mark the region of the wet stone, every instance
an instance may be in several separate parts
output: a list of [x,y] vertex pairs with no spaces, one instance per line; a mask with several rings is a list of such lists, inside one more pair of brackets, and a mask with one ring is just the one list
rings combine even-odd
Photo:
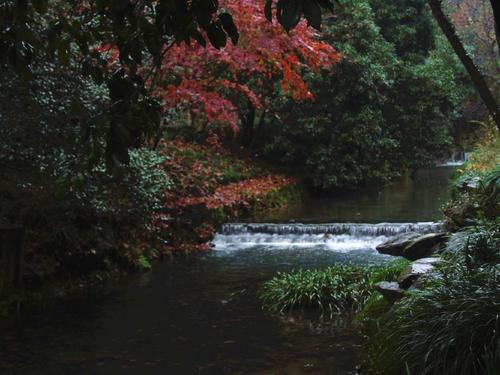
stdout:
[[441,245],[447,238],[447,234],[443,232],[438,233],[421,234],[417,233],[406,233],[399,235],[392,239],[376,247],[376,248],[379,253],[404,257],[410,260],[415,260],[428,257],[438,250]]
[[402,290],[397,282],[382,281],[375,285],[375,289],[381,293],[388,302],[393,303],[404,297],[404,290]]
[[435,269],[435,264],[439,263],[442,259],[435,257],[429,257],[420,259],[412,263],[405,269],[401,273],[398,278],[398,283],[401,288],[406,289],[410,288],[415,282],[418,279],[423,275],[427,275],[432,273]]
[[394,238],[382,244],[377,246],[376,249],[379,253],[384,254],[396,256],[402,256],[404,248],[414,240],[420,237],[422,234],[414,232],[410,232],[408,233],[403,233],[394,237]]

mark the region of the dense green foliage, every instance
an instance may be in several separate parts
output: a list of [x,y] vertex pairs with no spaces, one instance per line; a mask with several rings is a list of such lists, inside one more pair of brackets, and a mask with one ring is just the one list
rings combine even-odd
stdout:
[[444,157],[451,147],[451,130],[463,99],[463,88],[460,83],[462,72],[447,45],[438,37],[430,14],[423,1],[402,4],[389,2],[347,1],[326,24],[324,37],[343,54],[343,59],[330,71],[310,76],[316,100],[298,105],[285,100],[275,102],[279,117],[266,125],[254,147],[259,148],[267,159],[300,168],[317,188],[350,187],[365,183],[385,181],[403,170],[432,165],[436,159]]
[[460,230],[452,234],[442,254],[444,261],[439,267],[437,276],[423,283],[425,289],[412,291],[409,296],[390,308],[376,298],[367,303],[358,318],[365,332],[370,336],[369,347],[372,371],[376,374],[445,374],[486,374],[495,375],[500,365],[500,336],[499,332],[500,282],[500,173],[497,163],[483,164],[479,161],[496,160],[500,151],[489,146],[494,139],[489,138],[479,146],[475,152],[481,155],[478,159],[473,155],[471,165],[465,167],[456,177],[453,198],[445,212],[450,226]]
[[450,244],[448,250],[454,253],[449,259],[449,263],[441,267],[440,277],[422,291],[415,292],[398,304],[380,319],[379,331],[371,337],[371,351],[374,369],[382,374],[468,374],[496,374],[500,363],[500,341],[498,312],[500,308],[500,271],[498,262],[500,254],[500,228],[497,223],[494,227],[478,228]]
[[487,220],[494,220],[500,216],[500,150],[498,147],[500,138],[498,130],[492,126],[486,133],[483,139],[479,142],[470,158],[470,162],[457,172],[454,178],[452,189],[452,198],[447,204],[444,210],[446,217],[446,223],[449,228],[455,230],[467,226],[477,224],[478,221]]
[[408,263],[406,260],[395,260],[383,264],[370,266],[349,264],[338,264],[325,269],[313,270],[303,270],[290,273],[281,273],[263,285],[259,293],[260,298],[267,309],[274,312],[281,312],[298,308],[318,308],[335,312],[340,312],[348,310],[357,311],[362,307],[374,292],[373,285],[377,282],[385,280],[394,280]]
[[[26,259],[31,271],[30,275],[36,279],[71,273],[83,274],[98,269],[111,269],[115,263],[141,267],[136,250],[128,246],[131,242],[137,243],[161,207],[165,194],[173,185],[160,166],[165,160],[165,156],[146,148],[139,148],[129,151],[130,163],[116,171],[115,176],[110,176],[101,157],[105,147],[106,132],[96,131],[91,133],[71,115],[77,99],[80,106],[78,112],[96,116],[109,100],[106,89],[87,80],[72,69],[61,69],[51,64],[37,66],[37,78],[27,82],[4,75],[1,82],[0,107],[2,116],[10,125],[0,127],[0,138],[8,141],[0,145],[0,226],[22,225],[29,231],[26,240]],[[90,138],[88,142],[81,142],[86,137]]]
[[435,42],[435,31],[427,4],[427,0],[404,0],[395,2],[383,0],[368,0],[375,12],[376,25],[380,27],[380,31],[384,39],[393,44],[399,57],[405,57],[409,56],[418,59],[422,59],[429,51],[433,49]]

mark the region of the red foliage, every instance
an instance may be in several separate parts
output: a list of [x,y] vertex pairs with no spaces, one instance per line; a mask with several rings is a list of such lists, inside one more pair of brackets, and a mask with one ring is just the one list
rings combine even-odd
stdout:
[[282,89],[296,100],[305,100],[314,98],[301,76],[304,69],[318,70],[322,67],[328,67],[339,59],[339,54],[329,45],[318,40],[318,34],[303,21],[290,34],[286,33],[280,25],[273,24],[266,20],[263,13],[264,0],[224,0],[220,5],[231,12],[240,33],[238,45],[229,45],[219,51],[209,45],[205,48],[197,44],[188,45],[184,43],[172,46],[166,53],[161,70],[160,83],[156,92],[159,96],[163,97],[165,108],[175,108],[182,104],[189,106],[195,115],[203,115],[202,120],[207,123],[229,125],[233,132],[237,132],[238,111],[234,96],[244,97],[258,109],[266,102],[265,93],[274,91],[275,82],[280,81]]
[[237,205],[249,205],[248,199],[258,200],[265,196],[272,191],[282,188],[294,182],[295,179],[281,176],[266,176],[246,180],[219,187],[213,194],[206,196],[193,197],[191,196],[181,198],[177,203],[180,207],[184,207],[200,205],[204,205],[207,209],[212,210],[225,207],[231,207]]
[[[168,158],[164,163],[163,168],[174,183],[176,189],[166,192],[164,212],[158,216],[155,225],[158,230],[168,241],[168,246],[163,250],[172,251],[184,248],[188,249],[207,250],[207,246],[203,244],[210,240],[214,232],[214,227],[209,224],[211,213],[222,208],[225,215],[231,215],[240,209],[259,202],[264,202],[268,194],[294,183],[295,179],[272,175],[264,175],[263,171],[221,149],[217,150],[211,147],[186,142],[177,139],[169,142],[164,141],[160,144]],[[229,181],[228,173],[230,169],[237,169],[237,176],[232,176]],[[187,231],[189,238],[184,238],[178,233]],[[189,245],[185,244],[188,240]]]

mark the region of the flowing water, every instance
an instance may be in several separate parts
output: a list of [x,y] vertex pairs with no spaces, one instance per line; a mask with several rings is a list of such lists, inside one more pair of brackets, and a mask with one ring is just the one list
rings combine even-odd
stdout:
[[307,199],[301,204],[269,215],[253,218],[256,222],[227,224],[220,229],[213,242],[213,251],[204,255],[175,258],[157,265],[150,273],[129,278],[104,290],[53,306],[40,313],[1,328],[0,349],[0,374],[86,374],[353,374],[356,365],[363,361],[362,338],[349,326],[349,316],[321,316],[313,312],[303,312],[290,315],[272,316],[262,310],[256,294],[259,285],[280,271],[327,266],[337,262],[376,263],[388,259],[375,251],[376,245],[399,233],[410,231],[429,232],[439,230],[439,207],[446,199],[451,168],[437,168],[420,172],[413,178],[404,178],[387,187],[361,190],[356,193]]
[[449,167],[452,166],[459,166],[464,164],[469,161],[470,152],[462,151],[456,151],[452,153],[448,159],[443,161],[440,165],[441,166]]

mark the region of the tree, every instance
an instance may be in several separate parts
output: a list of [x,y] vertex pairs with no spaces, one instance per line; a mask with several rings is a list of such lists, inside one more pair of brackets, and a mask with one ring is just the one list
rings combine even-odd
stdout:
[[444,10],[448,12],[451,21],[455,27],[460,38],[473,57],[474,61],[482,72],[488,85],[496,97],[500,94],[500,60],[498,57],[498,47],[495,29],[490,26],[495,22],[494,17],[493,10],[490,4],[481,0],[471,0],[457,1],[449,0],[444,3]]
[[[457,55],[467,71],[482,100],[497,126],[500,130],[500,107],[487,84],[484,76],[475,64],[473,60],[467,52],[462,43],[458,35],[454,26],[444,12],[442,6],[442,0],[427,0],[430,6],[434,17]],[[498,5],[494,5],[492,0],[493,10],[498,14]]]
[[[203,46],[208,42],[217,49],[226,46],[228,37],[234,44],[238,42],[239,35],[231,15],[220,7],[218,0],[170,0],[116,1],[106,0],[90,1],[6,0],[0,7],[0,47],[4,52],[0,58],[0,65],[13,68],[24,79],[32,79],[32,63],[43,56],[55,56],[60,63],[71,63],[79,66],[82,72],[93,77],[96,82],[104,82],[109,87],[111,103],[106,112],[106,120],[92,118],[93,124],[85,124],[91,128],[106,125],[108,129],[106,159],[110,168],[121,163],[129,163],[128,148],[144,141],[144,137],[151,133],[160,123],[160,108],[158,100],[151,96],[144,82],[149,80],[138,74],[138,70],[146,64],[151,67],[150,76],[154,76],[157,68],[161,66],[166,52],[174,45],[193,40]],[[266,17],[271,21],[274,14],[280,24],[288,31],[296,27],[303,15],[311,26],[320,28],[322,9],[333,9],[333,2],[329,0],[267,0],[264,9]],[[106,67],[104,53],[109,52],[101,47],[106,45],[116,46],[119,53],[112,69]]]
[[278,92],[284,92],[296,101],[312,99],[312,95],[302,77],[303,71],[317,71],[321,68],[329,68],[338,58],[338,54],[331,45],[320,41],[317,34],[303,22],[298,23],[294,30],[287,33],[279,25],[274,25],[266,20],[260,9],[260,2],[252,0],[242,1],[229,0],[222,3],[231,12],[239,29],[240,39],[238,45],[231,45],[219,50],[210,46],[202,47],[196,44],[183,43],[173,47],[166,53],[158,75],[153,82],[146,83],[155,87],[156,94],[163,98],[163,106],[167,110],[186,106],[190,112],[189,120],[203,130],[208,125],[229,125],[234,133],[238,132],[240,122],[246,133],[246,142],[250,143],[257,109],[261,112],[261,119],[266,113],[270,98]]
[[500,3],[496,0],[490,0],[493,11],[495,22],[495,26],[496,36],[499,54],[500,52]]
[[432,23],[432,17],[427,7],[426,0],[403,0],[397,1],[375,0],[368,1],[375,12],[375,18],[376,24],[380,27],[382,36],[396,47],[397,55],[402,58],[412,55],[421,59],[434,47],[435,32]]
[[[273,101],[273,111],[279,115],[272,121],[267,121],[261,131],[257,133],[254,149],[274,164],[279,163],[300,172],[316,189],[351,188],[361,185],[386,181],[403,171],[433,165],[437,159],[445,157],[451,146],[450,130],[463,102],[461,95],[462,89],[456,77],[460,77],[461,65],[440,38],[436,27],[432,29],[429,39],[424,43],[418,40],[420,36],[416,31],[433,20],[429,10],[426,6],[417,22],[408,24],[394,20],[379,27],[382,16],[395,6],[394,2],[363,0],[345,0],[342,7],[324,22],[322,39],[334,46],[342,56],[331,69],[307,74],[307,82],[316,100],[299,102],[285,98]],[[409,14],[414,14],[422,6],[420,2]]]

